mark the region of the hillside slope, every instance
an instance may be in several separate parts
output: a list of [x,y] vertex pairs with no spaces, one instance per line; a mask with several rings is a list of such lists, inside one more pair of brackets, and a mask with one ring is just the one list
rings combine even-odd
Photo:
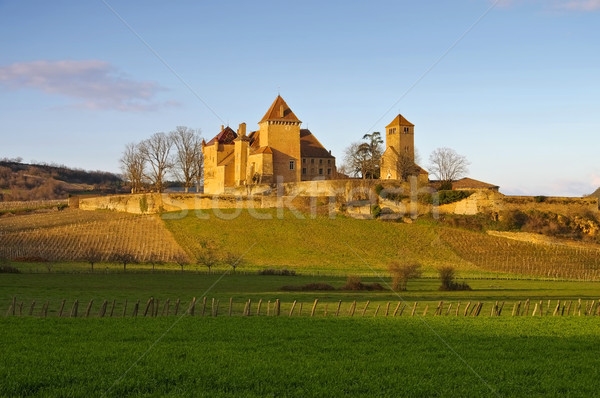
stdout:
[[29,164],[11,161],[0,161],[0,201],[42,200],[65,199],[69,193],[117,193],[122,185],[120,177],[111,173],[100,171],[89,171],[74,169],[63,166],[56,166]]
[[230,219],[218,218],[211,214],[209,219],[198,218],[194,212],[185,217],[168,219],[176,214],[167,214],[164,218],[167,226],[181,246],[192,255],[202,251],[202,245],[209,241],[222,253],[231,253],[245,258],[251,264],[266,267],[278,267],[299,268],[304,271],[317,272],[371,274],[375,271],[385,273],[388,263],[393,260],[404,262],[419,262],[430,272],[441,266],[452,266],[460,270],[480,271],[484,273],[504,272],[518,274],[578,279],[600,279],[600,251],[596,249],[587,250],[570,247],[552,247],[517,241],[476,232],[442,226],[434,223],[413,224],[389,223],[373,220],[358,220],[340,217],[333,219],[322,217],[314,219],[297,219],[292,213],[285,213],[284,219],[278,219],[274,210],[260,210],[260,214],[271,219],[256,219],[244,211],[238,216]]

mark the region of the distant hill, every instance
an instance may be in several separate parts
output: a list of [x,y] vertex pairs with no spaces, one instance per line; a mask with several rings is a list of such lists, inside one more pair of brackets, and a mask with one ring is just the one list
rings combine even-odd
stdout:
[[600,186],[595,192],[589,195],[589,196],[596,197],[596,198],[600,199]]
[[0,161],[0,201],[39,200],[64,199],[70,194],[84,194],[117,193],[121,191],[123,182],[117,174],[101,171],[87,171],[80,169],[75,169],[60,165],[29,164],[13,161]]

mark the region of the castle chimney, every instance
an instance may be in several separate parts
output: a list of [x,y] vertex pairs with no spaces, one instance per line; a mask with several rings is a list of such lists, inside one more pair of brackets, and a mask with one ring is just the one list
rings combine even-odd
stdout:
[[284,116],[284,106],[282,105],[280,105],[280,117],[283,118]]
[[224,125],[221,125],[221,131],[225,130],[224,129]]
[[246,123],[241,123],[240,125],[239,123],[238,134],[240,136],[245,137],[246,135]]

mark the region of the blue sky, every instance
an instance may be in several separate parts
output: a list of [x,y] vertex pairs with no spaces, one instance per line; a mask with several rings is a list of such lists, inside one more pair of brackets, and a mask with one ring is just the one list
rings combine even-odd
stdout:
[[268,2],[228,1],[0,1],[0,156],[64,164],[75,167],[116,171],[124,145],[182,125],[200,129],[207,139],[217,134],[222,123],[235,127],[243,121],[253,130],[279,92],[306,126],[341,160],[345,146],[371,131],[381,131],[400,112],[415,125],[415,142],[426,169],[431,151],[447,145],[470,160],[470,177],[500,185],[503,193],[582,196],[600,186],[599,136],[600,127],[600,0],[531,0],[379,1],[359,2],[337,1]]

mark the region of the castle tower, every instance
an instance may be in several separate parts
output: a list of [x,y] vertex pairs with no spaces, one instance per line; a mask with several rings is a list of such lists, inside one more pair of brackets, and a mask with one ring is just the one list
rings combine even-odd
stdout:
[[399,156],[406,154],[413,163],[414,161],[414,125],[407,120],[400,113],[386,128],[386,151],[390,146],[395,149]]
[[265,115],[259,123],[260,138],[260,147],[269,147],[273,153],[272,158],[273,182],[277,182],[277,177],[282,177],[284,182],[295,182],[301,180],[301,163],[300,128],[301,122],[295,115],[279,94]]
[[246,134],[246,124],[242,122],[239,126],[237,133],[237,137],[234,141],[235,165],[235,178],[234,176],[235,185],[238,186],[245,185],[247,176],[247,168],[249,139]]

